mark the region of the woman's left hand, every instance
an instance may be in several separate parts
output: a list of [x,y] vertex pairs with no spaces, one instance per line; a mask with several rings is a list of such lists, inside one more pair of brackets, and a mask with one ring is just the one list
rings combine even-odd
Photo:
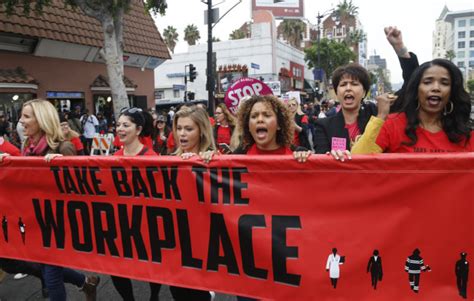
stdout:
[[294,157],[298,162],[302,163],[306,162],[309,157],[311,156],[312,152],[313,151],[296,151],[292,153]]
[[199,155],[202,160],[206,163],[209,163],[211,161],[214,154],[214,151],[206,151],[204,152],[200,152]]
[[326,153],[326,155],[331,156],[336,160],[343,162],[344,162],[346,157],[347,157],[348,160],[352,160],[351,153],[349,150],[331,150],[331,151]]
[[61,157],[64,155],[60,154],[47,154],[46,156],[45,154],[44,160],[49,163],[50,162],[55,158],[57,157]]
[[186,152],[188,153],[183,153],[182,152],[181,157],[183,160],[187,160],[196,155],[197,154],[190,152]]

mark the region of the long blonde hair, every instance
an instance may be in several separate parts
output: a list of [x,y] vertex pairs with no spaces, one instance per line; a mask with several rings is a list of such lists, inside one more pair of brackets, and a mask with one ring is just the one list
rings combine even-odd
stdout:
[[[189,117],[198,126],[200,133],[199,152],[202,152],[210,150],[215,151],[216,147],[208,114],[205,110],[196,106],[189,107],[184,105],[175,115],[173,121],[173,135],[177,141],[178,140],[177,127],[177,123],[179,118]],[[180,155],[184,152],[179,144],[174,154],[176,155]]]
[[289,112],[291,116],[292,114],[293,118],[296,114],[300,115],[304,115],[304,112],[303,112],[299,103],[296,98],[292,97],[294,98],[289,99],[287,103],[287,105],[289,105],[291,101],[292,102],[296,104],[296,108],[297,108],[295,112],[296,113],[292,113],[290,110]]
[[[34,99],[24,103],[22,107],[30,106],[41,130],[44,134],[48,145],[50,149],[55,149],[59,146],[60,142],[64,141],[64,136],[61,130],[60,126],[59,117],[58,113],[53,105],[49,101],[42,99]],[[30,139],[26,138],[25,143]]]

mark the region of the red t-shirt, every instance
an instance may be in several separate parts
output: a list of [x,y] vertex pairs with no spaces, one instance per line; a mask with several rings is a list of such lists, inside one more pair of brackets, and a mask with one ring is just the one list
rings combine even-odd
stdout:
[[[297,146],[301,146],[301,143],[299,137],[299,132],[295,130],[294,134],[294,138],[293,145]],[[301,124],[308,124],[308,116],[306,115],[304,115],[301,120]]]
[[[144,145],[141,151],[135,156],[158,156],[153,150],[153,149],[148,147],[145,145]],[[121,149],[114,153],[114,156],[124,156],[124,151],[122,147]]]
[[70,141],[73,145],[76,150],[76,152],[78,152],[82,150],[83,150],[83,145],[79,137],[75,137],[70,140]]
[[406,136],[405,131],[407,120],[405,113],[399,113],[395,114],[390,114],[384,124],[380,132],[376,142],[385,152],[392,153],[435,153],[458,152],[474,152],[474,139],[472,135],[470,140],[466,145],[464,140],[459,143],[453,143],[449,141],[448,137],[443,130],[436,133],[432,133],[420,127],[416,128],[416,134],[418,139],[415,145],[406,145],[401,142],[410,142],[408,136]]
[[7,141],[2,138],[0,138],[0,153],[7,153],[11,155],[12,156],[21,156],[21,153],[19,149],[9,142]]
[[[146,146],[151,149],[153,149],[153,142],[151,138],[152,137],[147,136],[145,137],[139,137],[139,141]],[[114,138],[113,145],[118,148],[122,148],[123,144],[120,140],[117,134]]]
[[229,126],[225,127],[220,125],[218,128],[217,133],[217,144],[222,143],[224,143],[230,145],[231,137],[231,130]]
[[256,144],[254,144],[248,149],[247,154],[248,155],[284,155],[293,154],[293,152],[287,147],[281,147],[275,150],[271,150],[267,151],[268,150],[262,150],[257,147]]
[[361,134],[357,122],[355,122],[351,124],[346,124],[345,127],[347,130],[348,131],[350,140],[353,142],[357,139],[355,138]]
[[170,153],[174,152],[176,143],[175,142],[173,132],[170,132],[169,136],[168,137],[167,144],[167,148]]

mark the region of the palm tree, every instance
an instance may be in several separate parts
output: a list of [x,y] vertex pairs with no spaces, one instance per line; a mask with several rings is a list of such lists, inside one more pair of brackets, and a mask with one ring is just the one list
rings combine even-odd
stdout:
[[168,27],[164,29],[163,33],[164,39],[164,41],[172,53],[174,53],[174,51],[178,38],[179,35],[176,28],[172,26],[168,26]]
[[347,44],[350,45],[358,44],[366,40],[366,35],[364,31],[360,29],[356,29],[352,31],[351,31],[347,34],[345,39]]
[[190,45],[195,45],[196,43],[200,38],[200,34],[198,29],[196,25],[192,24],[190,25],[188,25],[184,30],[184,40]]
[[229,39],[231,40],[235,40],[242,39],[246,38],[245,32],[240,29],[235,29],[237,30],[233,30],[231,34],[229,35]]
[[448,50],[445,55],[445,58],[449,60],[450,61],[452,61],[456,56],[455,52],[452,50]]
[[306,24],[303,21],[299,20],[293,20],[289,19],[291,20],[284,20],[279,26],[284,39],[288,41],[293,47],[297,48],[301,48],[301,42],[303,38],[303,32],[304,34],[306,28]]
[[343,1],[339,3],[336,8],[336,11],[341,18],[342,18],[345,16],[352,16],[354,17],[358,15],[358,10],[359,8],[352,3],[352,0],[346,1],[348,0],[341,0]]

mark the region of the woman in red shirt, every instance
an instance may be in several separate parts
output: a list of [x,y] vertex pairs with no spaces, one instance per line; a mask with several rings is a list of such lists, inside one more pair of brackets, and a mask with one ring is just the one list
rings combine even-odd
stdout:
[[[150,156],[157,155],[153,150],[142,143],[140,138],[146,133],[150,131],[151,125],[147,124],[145,116],[146,112],[143,112],[142,109],[133,107],[122,110],[116,126],[117,135],[123,147],[116,152],[113,156]],[[127,278],[115,276],[111,276],[113,285],[124,300],[134,300],[133,289],[131,280]],[[158,299],[159,291],[162,284],[154,283],[150,283],[151,295],[150,300],[154,300]]]
[[[448,60],[442,59],[436,59],[422,64],[413,74],[408,84],[406,93],[402,95],[404,105],[401,113],[387,115],[389,110],[389,105],[380,106],[380,102],[389,104],[389,100],[379,100],[379,118],[372,117],[367,127],[368,130],[354,146],[353,152],[358,154],[383,152],[394,153],[436,153],[459,152],[474,152],[474,145],[471,129],[469,125],[471,109],[469,94],[464,90],[462,74],[458,67]],[[383,117],[380,113],[383,109],[387,113]]]
[[294,134],[293,121],[290,117],[288,110],[281,100],[268,94],[264,96],[253,96],[241,105],[238,112],[238,125],[242,130],[242,144],[232,153],[237,154],[260,155],[293,155],[296,160],[304,163],[311,154],[311,151],[305,151],[297,148],[294,152],[291,148]]
[[221,103],[216,107],[215,114],[215,119],[216,123],[214,126],[214,136],[217,145],[221,153],[229,153],[230,151],[229,144],[230,146],[231,139],[235,126],[235,119],[234,117],[227,108],[225,104]]

